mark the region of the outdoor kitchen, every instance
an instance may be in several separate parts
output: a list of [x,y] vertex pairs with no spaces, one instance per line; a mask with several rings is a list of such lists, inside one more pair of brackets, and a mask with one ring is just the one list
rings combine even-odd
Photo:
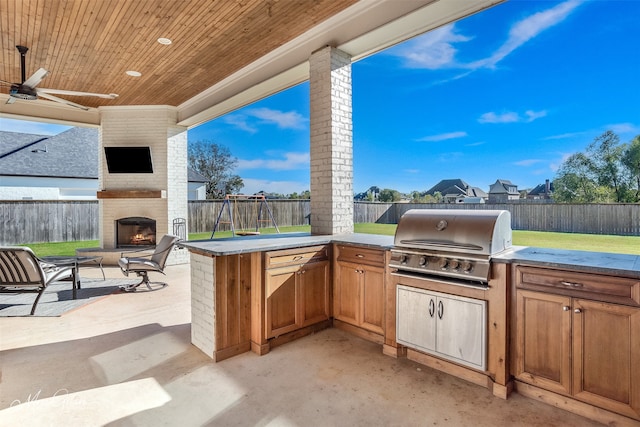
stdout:
[[[395,237],[357,234],[327,235],[293,234],[186,242],[191,254],[192,318],[192,343],[217,362],[248,351],[264,356],[273,348],[333,326],[380,345],[380,352],[392,357],[403,357],[489,389],[496,397],[507,400],[513,391],[598,419],[616,419],[623,425],[632,419],[640,420],[640,395],[636,385],[640,379],[640,258],[633,256],[512,246],[510,212],[418,209],[407,211],[399,222]],[[565,350],[553,357],[555,350],[574,347],[573,367]],[[570,325],[581,331],[579,342]],[[575,358],[588,353],[588,358]]]

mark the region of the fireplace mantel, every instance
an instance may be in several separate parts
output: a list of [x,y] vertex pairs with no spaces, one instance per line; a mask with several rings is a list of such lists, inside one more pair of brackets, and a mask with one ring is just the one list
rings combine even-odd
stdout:
[[129,199],[152,198],[166,198],[166,190],[103,190],[97,192],[97,199]]

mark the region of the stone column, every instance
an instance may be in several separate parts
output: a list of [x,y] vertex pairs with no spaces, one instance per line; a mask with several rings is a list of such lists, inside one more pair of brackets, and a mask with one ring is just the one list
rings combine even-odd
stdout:
[[311,234],[336,234],[353,232],[353,146],[351,56],[335,48],[328,46],[313,53],[310,58],[310,150]]

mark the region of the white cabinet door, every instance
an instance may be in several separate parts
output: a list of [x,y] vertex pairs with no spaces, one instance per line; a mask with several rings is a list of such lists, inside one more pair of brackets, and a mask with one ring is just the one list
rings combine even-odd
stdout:
[[486,369],[485,357],[486,317],[486,301],[471,299],[448,295],[439,294],[437,301],[437,313],[436,352],[455,362],[482,370]]
[[486,367],[486,301],[451,295],[397,284],[396,328],[396,339],[398,343],[460,364],[484,371]]
[[436,326],[435,322],[436,316],[436,297],[422,290],[414,288],[398,285],[397,290],[397,317],[396,321],[397,329],[397,342],[401,344],[428,352],[433,352],[436,348]]

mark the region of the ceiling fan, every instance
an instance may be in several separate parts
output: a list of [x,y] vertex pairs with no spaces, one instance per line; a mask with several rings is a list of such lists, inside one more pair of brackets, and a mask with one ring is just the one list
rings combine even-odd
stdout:
[[55,96],[56,95],[85,96],[89,96],[110,99],[118,98],[118,94],[113,93],[109,94],[105,94],[64,90],[45,88],[35,88],[49,73],[46,69],[40,68],[32,75],[27,80],[25,72],[26,55],[28,48],[24,46],[18,45],[16,47],[20,54],[21,58],[21,77],[22,83],[12,83],[4,80],[0,80],[1,84],[10,85],[8,104],[14,103],[16,99],[27,100],[37,100],[39,97],[85,110],[89,108],[77,103]]

